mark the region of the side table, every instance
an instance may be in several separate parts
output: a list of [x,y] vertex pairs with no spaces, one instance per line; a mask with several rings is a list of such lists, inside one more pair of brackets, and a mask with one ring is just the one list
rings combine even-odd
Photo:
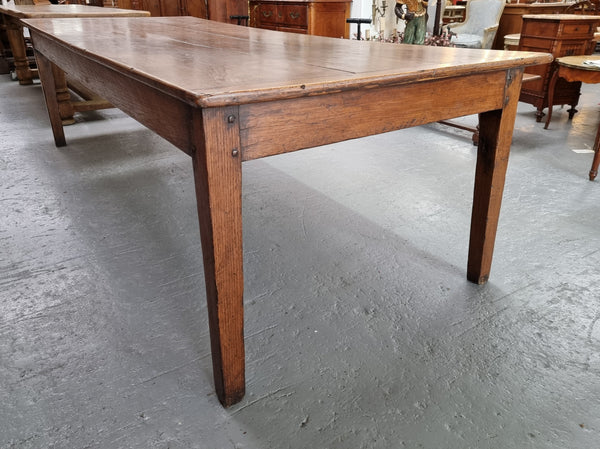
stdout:
[[[547,129],[551,119],[554,96],[554,89],[559,78],[563,78],[567,81],[580,81],[586,83],[600,83],[600,66],[590,64],[586,64],[586,61],[595,61],[600,65],[600,56],[582,55],[580,56],[568,56],[555,59],[556,67],[550,81],[548,92],[548,114],[544,128]],[[591,169],[589,173],[589,178],[592,182],[596,178],[600,161],[600,154],[599,150],[600,142],[600,123],[596,136],[593,149],[595,153]]]

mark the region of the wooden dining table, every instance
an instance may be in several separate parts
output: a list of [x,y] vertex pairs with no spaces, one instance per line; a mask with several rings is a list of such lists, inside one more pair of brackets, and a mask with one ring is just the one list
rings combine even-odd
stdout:
[[[188,17],[157,17],[151,18],[48,19],[24,20],[31,31],[55,143],[59,147],[67,144],[54,93],[53,64],[81,79],[119,108],[189,155],[193,168],[204,267],[215,387],[220,401],[225,407],[240,401],[245,391],[245,360],[243,327],[242,162],[471,114],[479,114],[480,136],[477,155],[466,279],[481,284],[488,280],[524,66],[551,62],[550,54],[418,46],[318,37],[243,27]],[[441,225],[439,233],[448,231]]]
[[[13,56],[16,76],[21,85],[30,85],[37,76],[37,69],[31,69],[27,56],[27,49],[22,20],[29,18],[72,18],[121,17],[148,17],[150,13],[145,11],[93,6],[78,4],[52,4],[18,5],[11,3],[6,5],[0,4],[0,19],[3,23],[6,30],[7,39]],[[111,104],[86,87],[84,83],[73,80],[69,83],[64,72],[58,71],[55,76],[56,87],[63,124],[72,124],[74,120],[73,113],[112,107]],[[69,90],[76,92],[80,97],[82,101],[73,101]]]

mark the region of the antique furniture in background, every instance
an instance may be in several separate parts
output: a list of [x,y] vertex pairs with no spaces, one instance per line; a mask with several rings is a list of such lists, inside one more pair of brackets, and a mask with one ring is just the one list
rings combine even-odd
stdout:
[[349,38],[349,25],[345,22],[350,16],[351,0],[250,0],[249,6],[250,12],[250,22],[251,26],[260,28],[321,36]]
[[237,23],[248,15],[248,0],[117,0],[120,7],[131,9],[146,10],[150,12],[152,16],[186,16],[186,15],[228,23]]
[[[556,67],[550,82],[549,92],[548,113],[545,125],[545,129],[547,129],[552,117],[553,96],[554,87],[559,79],[564,79],[568,81],[591,83],[595,84],[600,83],[600,65],[595,65],[586,64],[585,61],[593,61],[598,64],[600,64],[600,56],[593,56],[586,55],[582,56],[569,56],[555,59]],[[600,122],[599,124],[593,148],[594,152],[594,156],[591,168],[589,174],[589,178],[592,182],[596,178],[600,161],[600,154],[599,150],[600,144]]]
[[[237,17],[244,17],[248,16],[248,0],[207,0],[207,18],[221,22],[238,24],[238,20]],[[197,17],[204,17],[199,15],[191,14]],[[244,19],[245,23],[247,26],[247,19]],[[231,16],[237,16],[234,18]]]
[[[550,52],[555,58],[566,56],[590,54],[593,50],[594,44],[593,37],[600,20],[600,16],[592,16],[565,14],[549,14],[545,15],[523,15],[523,25],[519,42],[519,50],[526,51],[537,51]],[[540,75],[540,79],[527,84],[521,91],[520,101],[532,104],[536,109],[536,119],[539,123],[544,115],[543,110],[548,104],[548,87],[553,67],[552,63],[527,68],[526,73]],[[575,112],[580,93],[581,82],[569,82],[563,79],[558,81],[554,93],[555,104],[567,104],[571,106],[569,112],[571,119]]]
[[557,2],[553,3],[540,3],[526,4],[522,2],[518,4],[514,3],[510,4],[506,4],[502,15],[500,19],[498,30],[492,48],[495,49],[504,49],[504,36],[508,34],[518,34],[521,32],[523,15],[564,13],[572,3]]
[[[27,20],[33,38],[54,138],[57,146],[67,145],[54,94],[53,65],[64,66],[77,78],[85,78],[93,90],[189,155],[193,168],[203,256],[215,386],[219,400],[227,407],[241,400],[245,392],[244,312],[243,301],[242,162],[471,114],[479,115],[481,130],[476,166],[467,271],[467,278],[474,283],[485,284],[489,276],[515,118],[524,66],[550,62],[550,54],[519,52],[492,53],[485,50],[428,46],[394,45],[282,33],[275,40],[272,32],[188,17],[133,18],[129,19]],[[164,58],[167,53],[171,61],[189,61],[184,70],[174,70]]]
[[203,18],[207,18],[207,11],[206,0],[118,0],[119,7],[127,9],[131,9],[147,11],[153,16],[168,16],[189,15]]
[[[115,8],[98,7],[73,4],[61,4],[13,5],[0,5],[0,15],[6,27],[6,32],[14,60],[16,75],[20,84],[25,85],[33,84],[33,80],[37,75],[37,69],[32,69],[29,63],[22,21],[27,18],[72,18],[109,17],[136,17],[149,16],[148,12]],[[74,122],[73,116],[75,112],[94,110],[103,108],[112,107],[109,103],[96,95],[79,82],[73,82],[71,86],[72,90],[82,97],[83,101],[72,101],[67,82],[67,78],[64,72],[58,70],[54,77],[57,83],[54,89],[58,98],[61,118],[64,124],[70,124]]]
[[463,22],[465,19],[465,14],[466,6],[460,5],[447,5],[444,9],[444,13],[442,16],[442,20],[443,24],[446,24],[458,22]]
[[566,11],[566,13],[582,14],[587,15],[591,14],[594,15],[600,14],[600,0],[579,0],[569,7]]
[[505,0],[470,0],[466,6],[466,19],[461,23],[449,24],[451,31],[457,35],[453,36],[451,42],[458,47],[477,48],[482,48],[487,49],[491,48],[498,28],[501,15],[505,5]]

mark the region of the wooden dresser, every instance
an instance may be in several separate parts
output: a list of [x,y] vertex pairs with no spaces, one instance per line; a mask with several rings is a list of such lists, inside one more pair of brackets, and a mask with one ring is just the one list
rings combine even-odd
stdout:
[[[591,54],[593,50],[592,39],[597,26],[600,25],[600,16],[594,16],[563,14],[551,14],[547,15],[523,15],[523,22],[518,49],[522,51],[535,51],[551,53],[555,58],[565,56]],[[525,73],[540,75],[540,79],[527,83],[521,90],[520,101],[531,104],[537,108],[536,116],[538,123],[544,115],[543,110],[548,104],[548,85],[554,69],[554,63],[525,68]],[[568,117],[572,118],[580,95],[581,82],[567,82],[561,79],[556,85],[554,93],[554,104],[567,104],[571,106]]]
[[349,38],[349,26],[345,20],[350,17],[351,0],[250,0],[250,25],[254,27],[298,33],[332,37]]
[[565,13],[566,9],[573,3],[552,2],[554,3],[537,3],[527,4],[523,2],[519,3],[506,4],[501,17],[497,33],[492,49],[503,49],[504,45],[504,35],[517,34],[521,32],[522,24],[522,17],[526,15],[551,14]]

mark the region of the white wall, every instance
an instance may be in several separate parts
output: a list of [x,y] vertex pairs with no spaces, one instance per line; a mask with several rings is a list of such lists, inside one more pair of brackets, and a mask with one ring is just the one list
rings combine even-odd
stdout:
[[[404,22],[400,20],[398,22],[394,13],[394,8],[396,0],[386,0],[387,6],[383,19],[378,12],[377,17],[370,27],[370,32],[371,36],[377,36],[383,27],[385,37],[389,37],[396,28],[400,31],[404,29]],[[372,18],[372,9],[373,1],[375,1],[377,6],[381,9],[382,1],[384,0],[353,0],[351,11],[351,17],[360,18]],[[351,25],[351,34],[356,33],[356,25]],[[369,26],[362,25],[361,30],[369,29]]]

